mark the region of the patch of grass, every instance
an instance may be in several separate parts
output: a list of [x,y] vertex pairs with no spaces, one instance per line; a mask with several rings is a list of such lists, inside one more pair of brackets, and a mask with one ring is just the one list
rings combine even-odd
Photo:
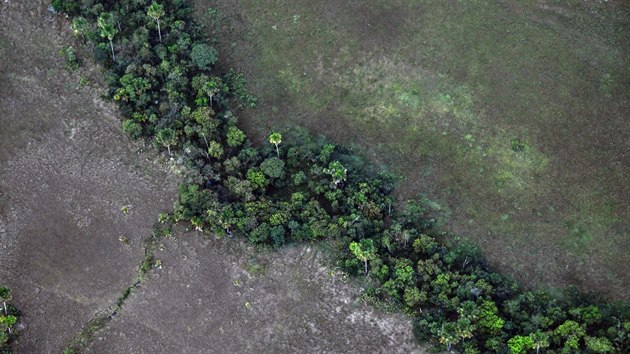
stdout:
[[94,316],[80,331],[71,341],[69,345],[64,349],[64,354],[70,354],[79,353],[88,347],[94,338],[94,334],[99,330],[105,326],[109,320],[109,316],[105,313],[101,313]]
[[[629,142],[630,123],[627,119],[630,87],[622,78],[630,76],[629,35],[622,29],[630,15],[611,5],[575,1],[542,5],[536,2],[437,2],[398,0],[390,2],[368,1],[360,5],[344,2],[323,5],[315,2],[286,2],[266,3],[244,0],[237,10],[247,20],[242,41],[222,48],[257,80],[251,83],[253,91],[261,100],[249,127],[264,136],[272,127],[303,125],[355,147],[356,152],[378,157],[407,177],[407,183],[405,199],[420,191],[426,192],[449,212],[438,217],[439,225],[470,235],[482,243],[492,243],[496,253],[487,256],[509,264],[556,261],[536,258],[536,240],[546,240],[563,248],[572,233],[565,220],[589,225],[588,235],[593,239],[585,254],[606,255],[608,265],[618,264],[624,259],[610,240],[624,239],[620,229],[612,226],[620,216],[630,221],[630,212],[620,206],[630,187],[623,181],[630,171],[611,162],[610,154],[621,154]],[[515,258],[502,252],[516,243],[530,247]],[[616,268],[602,265],[603,269],[582,269],[585,278],[596,279],[600,273]],[[601,212],[601,205],[611,200],[615,212]],[[218,0],[218,7],[232,7],[232,3]],[[592,287],[608,286],[593,280]],[[521,281],[530,281],[528,274]]]
[[254,256],[252,256],[247,259],[246,265],[245,263],[244,268],[250,275],[255,276],[263,276],[266,274],[267,270],[267,264],[260,259],[261,258]]

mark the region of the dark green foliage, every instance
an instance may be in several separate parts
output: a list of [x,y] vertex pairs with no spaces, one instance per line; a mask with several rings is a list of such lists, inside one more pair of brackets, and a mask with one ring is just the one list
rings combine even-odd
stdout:
[[[369,165],[343,148],[312,137],[300,129],[270,134],[268,143],[254,147],[237,125],[234,112],[244,105],[253,106],[256,99],[247,93],[243,77],[230,70],[224,77],[211,70],[219,55],[200,37],[201,31],[189,16],[191,11],[185,0],[165,0],[161,4],[165,13],[150,11],[154,16],[147,16],[149,1],[139,0],[94,3],[56,0],[53,7],[75,16],[76,33],[92,42],[96,60],[107,68],[105,80],[124,117],[123,129],[134,138],[142,138],[167,150],[187,167],[186,182],[179,187],[179,197],[171,216],[161,218],[176,221],[189,221],[195,229],[227,236],[241,235],[256,245],[278,247],[293,241],[336,240],[342,250],[339,265],[352,274],[365,274],[372,285],[366,296],[414,316],[414,332],[419,339],[464,352],[577,352],[628,352],[630,348],[630,320],[623,308],[599,304],[571,292],[556,298],[545,292],[519,291],[514,282],[490,270],[475,246],[457,242],[453,244],[431,230],[434,220],[427,217],[422,201],[411,201],[403,208],[393,208],[393,189],[397,179],[391,175],[375,173]],[[526,151],[528,146],[516,140],[511,145],[516,152]],[[159,18],[161,43],[154,35]],[[151,259],[143,267],[151,267]]]
[[272,178],[279,178],[283,177],[285,164],[283,161],[275,157],[267,159],[261,163],[260,167],[264,174]]
[[4,286],[0,285],[0,353],[11,353],[11,348],[10,343],[17,338],[18,334],[15,328],[15,324],[19,321],[20,313],[11,303],[12,297],[11,290]]
[[203,69],[208,69],[217,62],[218,58],[218,53],[215,48],[211,46],[204,43],[200,43],[193,45],[192,50],[190,55],[193,64],[195,64],[198,68]]
[[55,11],[69,15],[75,15],[79,9],[79,1],[77,0],[52,0],[52,6],[55,10]]

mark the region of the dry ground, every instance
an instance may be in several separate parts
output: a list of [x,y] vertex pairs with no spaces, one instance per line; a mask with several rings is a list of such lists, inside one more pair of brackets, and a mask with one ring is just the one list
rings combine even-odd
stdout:
[[[67,37],[61,21],[48,19],[45,2],[31,1],[27,3],[12,1],[0,3],[0,49],[1,53],[0,78],[0,282],[12,288],[16,304],[23,312],[22,321],[26,327],[16,347],[18,353],[60,352],[80,328],[96,313],[113,303],[134,280],[137,272],[136,268],[143,256],[142,240],[147,237],[157,214],[169,208],[174,197],[174,179],[136,153],[118,127],[118,119],[113,108],[99,98],[101,91],[96,88],[77,89],[79,73],[68,73],[58,52]],[[119,236],[128,237],[129,244],[120,243]],[[120,208],[129,205],[129,214],[122,213]],[[85,71],[83,75],[99,75]]]
[[102,331],[97,333],[97,338],[88,349],[88,353],[121,352],[148,353],[164,352],[181,353],[375,353],[424,353],[414,342],[409,321],[401,316],[386,315],[370,310],[368,306],[357,302],[358,288],[344,282],[342,275],[325,267],[321,252],[309,246],[296,246],[277,252],[259,254],[236,240],[218,240],[179,231],[175,233],[177,240],[166,240],[156,256],[162,263],[162,268],[154,271],[138,290],[126,302],[121,313]]

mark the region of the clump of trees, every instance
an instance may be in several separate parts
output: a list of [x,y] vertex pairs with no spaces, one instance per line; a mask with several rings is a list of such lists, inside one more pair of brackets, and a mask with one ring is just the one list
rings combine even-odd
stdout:
[[417,338],[448,350],[455,349],[465,353],[499,352],[504,353],[628,352],[630,348],[630,318],[626,308],[601,303],[567,290],[566,296],[553,296],[545,292],[521,291],[514,282],[490,270],[476,248],[465,244],[447,245],[443,237],[430,231],[434,220],[426,217],[422,204],[414,200],[399,210],[392,208],[395,177],[372,173],[343,147],[321,141],[298,129],[271,133],[266,143],[256,147],[238,127],[236,113],[240,107],[252,106],[256,100],[245,89],[242,77],[232,71],[223,77],[214,69],[219,55],[190,16],[191,10],[185,0],[165,0],[158,2],[146,0],[95,1],[91,0],[55,0],[52,6],[72,17],[72,29],[81,41],[90,41],[95,60],[105,66],[110,98],[118,102],[123,119],[121,127],[135,139],[143,139],[175,156],[189,168],[186,180],[180,187],[178,200],[171,215],[160,217],[163,222],[188,222],[196,229],[230,237],[241,236],[262,247],[279,247],[289,242],[332,240],[341,245],[340,263],[347,272],[367,278],[371,285],[365,295],[414,316],[414,330]]
[[10,353],[11,349],[10,342],[16,339],[18,334],[15,325],[19,319],[20,313],[11,303],[12,297],[11,290],[4,286],[0,285],[0,353]]

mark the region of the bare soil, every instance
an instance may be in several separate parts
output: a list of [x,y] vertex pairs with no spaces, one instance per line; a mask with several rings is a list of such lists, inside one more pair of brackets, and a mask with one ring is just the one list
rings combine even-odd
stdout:
[[[138,265],[144,255],[142,241],[149,233],[158,213],[170,209],[175,193],[174,178],[138,154],[118,127],[118,118],[113,107],[99,98],[102,92],[98,87],[77,89],[79,74],[97,79],[100,73],[84,70],[69,74],[58,52],[69,39],[65,23],[46,14],[47,1],[11,2],[0,3],[0,43],[2,54],[0,69],[0,281],[12,288],[16,306],[23,311],[22,321],[25,328],[15,347],[18,353],[61,352],[78,330],[96,313],[113,303],[136,277]],[[119,241],[121,236],[128,237],[128,245]],[[120,212],[123,206],[129,206],[129,213]]]
[[165,240],[156,256],[161,262],[163,268],[155,270],[136,292],[125,302],[122,313],[112,320],[106,329],[97,333],[97,338],[88,349],[88,353],[143,352],[149,353],[166,352],[191,353],[374,353],[378,352],[399,353],[425,353],[414,341],[409,320],[399,315],[388,315],[372,310],[369,306],[357,301],[360,289],[346,282],[342,275],[326,266],[321,252],[310,246],[294,246],[277,252],[259,253],[237,240],[221,240],[179,231],[175,233],[176,239]]

